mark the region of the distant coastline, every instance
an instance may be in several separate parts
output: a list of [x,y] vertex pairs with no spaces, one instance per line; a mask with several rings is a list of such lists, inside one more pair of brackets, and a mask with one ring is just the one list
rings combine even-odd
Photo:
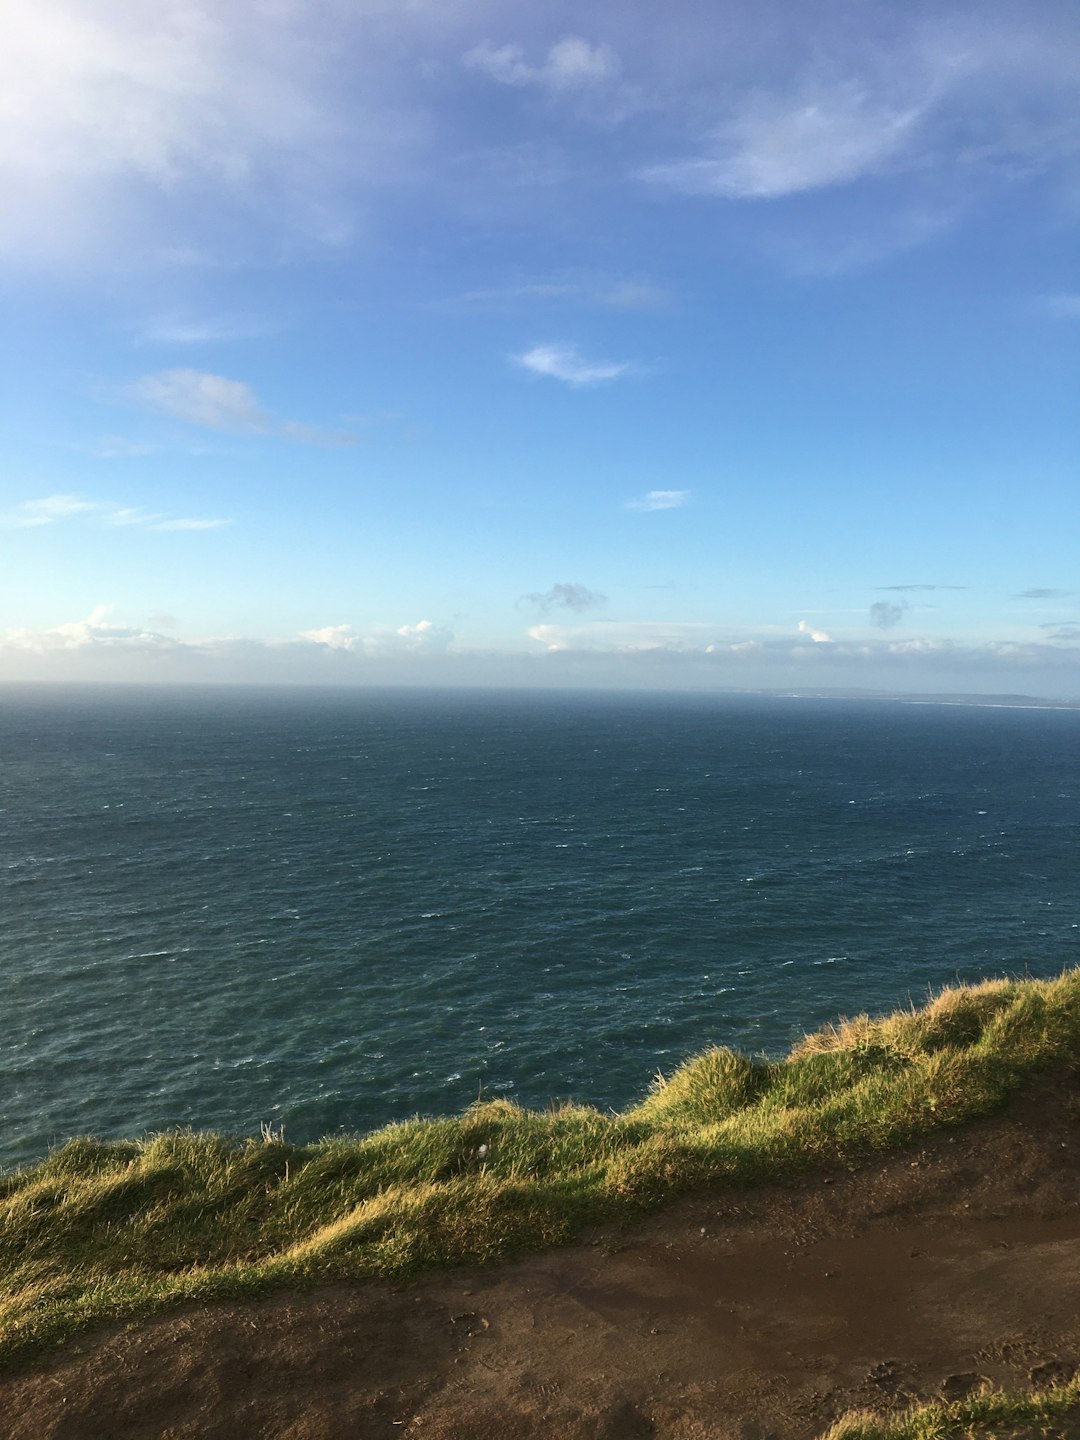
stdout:
[[277,694],[406,695],[505,695],[592,696],[605,701],[621,698],[679,699],[736,698],[879,702],[926,705],[1045,710],[1080,710],[1080,700],[1008,693],[898,691],[857,688],[752,688],[728,686],[658,688],[635,686],[594,686],[531,684],[415,684],[316,682],[289,683],[239,680],[156,681],[44,679],[0,678],[0,692],[45,692],[185,694],[240,692]]
[[983,694],[959,692],[903,692],[855,690],[821,689],[744,692],[796,699],[886,701],[917,705],[934,705],[994,708],[1056,710],[1080,710],[1080,700],[1056,699],[1018,694]]

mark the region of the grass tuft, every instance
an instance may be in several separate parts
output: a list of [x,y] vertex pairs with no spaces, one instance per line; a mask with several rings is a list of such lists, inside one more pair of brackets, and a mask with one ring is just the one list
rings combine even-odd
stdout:
[[[501,1100],[478,1103],[454,1119],[417,1119],[363,1136],[296,1147],[272,1129],[242,1143],[186,1129],[124,1143],[73,1139],[40,1163],[0,1178],[0,1364],[32,1356],[97,1322],[137,1319],[186,1301],[253,1295],[271,1286],[344,1278],[401,1278],[426,1268],[490,1261],[565,1241],[589,1226],[631,1218],[691,1189],[781,1180],[816,1166],[854,1160],[991,1112],[1039,1071],[1080,1059],[1080,971],[1049,981],[997,981],[943,991],[924,1008],[878,1018],[859,1016],[808,1036],[781,1062],[756,1061],[721,1047],[697,1056],[657,1083],[641,1103],[616,1116],[573,1104],[538,1114]],[[848,1416],[832,1440],[923,1440],[960,1434],[957,1407],[930,1407],[905,1430],[881,1430],[882,1422]],[[1048,1391],[1037,1403],[1059,1404]]]
[[866,1411],[849,1413],[830,1427],[820,1440],[1059,1440],[1063,1421],[1080,1422],[1080,1379],[1042,1391],[1022,1393],[987,1390],[958,1402],[918,1405],[899,1415],[885,1418]]

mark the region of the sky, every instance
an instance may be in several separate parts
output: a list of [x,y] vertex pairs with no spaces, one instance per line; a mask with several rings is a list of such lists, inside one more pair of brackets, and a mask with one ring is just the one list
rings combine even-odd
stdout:
[[527,4],[491,0],[7,0],[0,68],[0,289],[4,334],[0,495],[0,680],[861,689],[1080,697],[1080,360],[1080,13],[1071,2],[755,0]]

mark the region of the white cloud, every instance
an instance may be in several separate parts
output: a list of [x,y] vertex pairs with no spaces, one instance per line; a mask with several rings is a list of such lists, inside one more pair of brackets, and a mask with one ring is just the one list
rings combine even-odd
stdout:
[[798,622],[798,632],[807,636],[814,642],[818,644],[827,643],[831,643],[831,637],[829,633],[823,630],[814,628],[807,620],[803,619]]
[[362,636],[351,626],[346,623],[335,626],[327,626],[299,632],[302,639],[332,650],[353,651],[362,645]]
[[347,624],[320,627],[300,632],[301,639],[329,650],[356,653],[374,657],[400,655],[424,655],[445,653],[454,640],[452,629],[425,619],[413,624],[406,624],[396,627],[378,626],[367,632],[362,632]]
[[70,495],[59,494],[24,502],[0,517],[0,524],[7,528],[29,528],[49,525],[66,518],[96,510],[98,504]]
[[627,502],[627,508],[648,512],[680,508],[688,502],[692,494],[691,490],[650,490],[643,497]]
[[696,622],[595,621],[577,625],[547,623],[530,627],[526,634],[552,652],[568,651],[632,652],[662,650],[684,651],[690,649],[702,651],[704,639],[716,630],[714,626]]
[[530,350],[514,358],[519,365],[537,374],[554,378],[575,386],[586,386],[610,381],[629,374],[633,368],[628,363],[600,361],[589,361],[583,358],[575,346],[537,345]]
[[36,632],[25,629],[8,629],[0,643],[0,649],[41,655],[56,652],[68,652],[92,649],[173,649],[177,642],[166,636],[137,628],[111,625],[106,621],[112,607],[100,604],[84,619]]
[[453,640],[453,632],[447,627],[441,627],[428,620],[422,620],[413,625],[406,624],[396,628],[390,636],[380,636],[378,631],[368,640],[377,645],[388,645],[392,648],[406,648],[412,651],[444,651]]
[[631,622],[595,622],[573,626],[543,624],[528,630],[529,637],[543,646],[552,663],[587,666],[591,678],[616,676],[615,661],[621,661],[625,684],[650,675],[655,683],[773,688],[806,685],[842,689],[877,688],[903,691],[1010,692],[1022,686],[1026,693],[1080,697],[1080,635],[1061,635],[1062,644],[995,641],[980,645],[925,638],[825,643],[828,637],[803,623],[799,637],[709,639],[718,627],[702,624]]
[[130,389],[134,397],[154,409],[188,423],[227,433],[255,435],[275,435],[313,444],[354,444],[357,437],[350,434],[327,432],[294,421],[282,420],[263,408],[250,384],[211,373],[187,368],[177,368],[140,377]]
[[499,84],[523,88],[531,87],[558,93],[606,84],[619,77],[620,65],[617,54],[606,44],[593,44],[579,37],[567,36],[551,46],[542,64],[532,65],[526,62],[524,49],[520,44],[510,43],[497,46],[486,40],[463,56],[465,65],[480,71]]
[[49,627],[0,631],[0,679],[254,683],[508,685],[678,689],[853,690],[1045,695],[1080,701],[1080,636],[1064,633],[1053,643],[996,641],[981,645],[922,638],[814,644],[809,637],[718,635],[716,625],[663,622],[608,622],[536,626],[530,633],[534,650],[495,651],[450,645],[450,631],[429,621],[363,631],[348,625],[326,626],[292,639],[258,639],[230,636],[186,640],[161,632],[176,626],[175,617],[158,615],[145,624],[123,624],[110,618],[110,607],[98,606],[82,619]]

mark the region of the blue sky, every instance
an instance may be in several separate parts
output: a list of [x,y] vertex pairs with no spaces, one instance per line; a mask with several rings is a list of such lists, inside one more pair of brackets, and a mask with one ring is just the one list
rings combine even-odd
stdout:
[[0,679],[867,688],[1080,696],[1078,337],[1080,333],[1080,18],[1071,4],[763,3],[626,5],[256,0],[11,0],[2,73],[0,280],[5,327],[3,476],[0,485]]

